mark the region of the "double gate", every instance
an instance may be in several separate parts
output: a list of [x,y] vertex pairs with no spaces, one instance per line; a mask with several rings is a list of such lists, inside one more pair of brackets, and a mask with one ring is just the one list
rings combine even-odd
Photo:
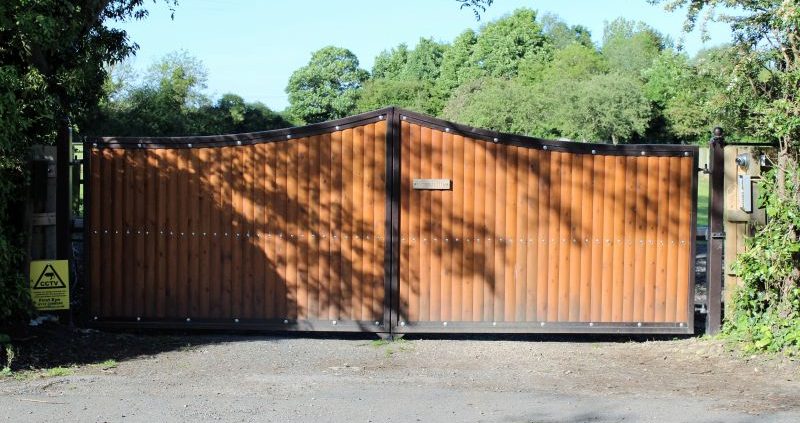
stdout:
[[389,108],[334,121],[298,128],[246,134],[171,138],[100,138],[87,141],[86,222],[88,301],[91,319],[97,326],[230,328],[278,330],[390,332],[586,332],[691,333],[693,328],[694,247],[698,148],[689,146],[588,144],[536,139],[475,129],[399,109]]

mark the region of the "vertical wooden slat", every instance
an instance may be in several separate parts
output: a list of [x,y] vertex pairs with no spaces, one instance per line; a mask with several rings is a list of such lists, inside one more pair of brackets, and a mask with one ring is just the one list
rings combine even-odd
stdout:
[[124,183],[125,171],[125,152],[121,149],[114,149],[113,152],[115,167],[113,187],[113,214],[109,230],[109,234],[113,240],[112,264],[113,268],[111,282],[113,287],[112,308],[115,316],[124,316],[124,303],[125,297],[123,277],[126,269],[123,268],[123,257],[122,253],[124,245],[123,240],[125,236],[123,228],[123,212],[125,208],[125,187]]
[[224,197],[225,189],[224,170],[225,166],[223,149],[209,149],[209,182],[213,195],[208,199],[207,206],[209,217],[209,229],[206,235],[209,251],[209,309],[211,317],[217,318],[222,316],[222,285],[223,277],[222,254],[222,245],[221,241],[223,216],[226,202]]
[[354,166],[354,210],[357,224],[353,233],[355,239],[353,244],[355,252],[354,262],[355,268],[354,287],[355,285],[353,310],[356,320],[366,320],[367,303],[367,286],[369,279],[366,275],[366,257],[364,253],[366,249],[365,232],[368,220],[367,214],[368,206],[366,194],[366,186],[368,182],[365,176],[365,129],[362,125],[354,128],[354,153],[355,157]]
[[452,286],[455,280],[453,274],[457,265],[452,248],[451,241],[454,237],[454,207],[456,207],[455,198],[455,184],[459,182],[455,178],[454,167],[459,163],[455,162],[453,136],[449,132],[442,135],[442,151],[443,171],[446,176],[452,179],[453,189],[443,193],[442,215],[440,219],[442,224],[442,229],[438,236],[438,242],[442,251],[440,279],[440,304],[440,320],[446,321],[456,319],[456,311],[452,307]]
[[[442,220],[448,212],[444,207],[445,198],[452,194],[448,191],[443,192],[431,191],[431,204],[428,210],[432,224],[428,239],[430,254],[430,270],[428,276],[430,283],[430,311],[429,320],[434,321],[442,321],[442,276],[444,269],[446,251],[443,247],[444,243]],[[430,142],[431,146],[429,159],[432,164],[432,174],[428,177],[437,178],[448,178],[452,176],[444,173],[443,158],[443,144],[442,131],[434,130],[431,134]]]
[[613,261],[615,257],[617,235],[615,228],[617,220],[617,204],[619,196],[614,190],[617,183],[617,158],[610,156],[602,157],[605,174],[603,188],[603,227],[601,243],[602,247],[602,265],[601,294],[601,316],[598,320],[605,322],[613,321],[614,289],[617,268]]
[[536,303],[536,320],[541,321],[547,320],[549,316],[548,308],[549,304],[550,266],[550,251],[552,247],[550,240],[551,225],[549,224],[552,212],[551,191],[556,174],[551,166],[552,153],[543,151],[538,153],[539,173],[541,181],[538,185],[538,214],[537,218],[538,236],[537,274]]
[[342,274],[343,288],[342,293],[343,317],[354,319],[353,304],[354,290],[353,271],[354,255],[353,246],[353,235],[354,237],[352,211],[356,206],[354,199],[354,154],[354,135],[352,129],[345,129],[342,133],[342,164],[343,168],[342,177],[343,185],[342,206],[344,211],[343,222],[343,235],[341,239],[343,255],[343,268]]
[[[417,320],[428,321],[430,314],[430,274],[431,268],[429,242],[429,233],[432,222],[430,213],[431,207],[431,193],[423,190],[416,191],[420,206],[417,210],[418,218],[418,229],[415,244],[419,254],[419,260],[418,264],[419,278],[418,286],[419,312]],[[431,149],[431,128],[414,125],[412,129],[412,137],[414,137],[414,144],[418,149],[418,168],[417,178],[431,178],[432,164],[430,159]]]
[[254,259],[255,259],[256,233],[254,217],[255,216],[254,191],[255,180],[254,175],[254,154],[256,154],[255,146],[240,147],[240,158],[242,166],[241,176],[242,208],[242,215],[240,235],[240,243],[242,251],[242,272],[241,277],[242,291],[241,295],[242,307],[240,316],[248,319],[254,317],[255,288]]
[[218,235],[220,241],[222,274],[221,279],[221,317],[228,318],[232,317],[233,304],[235,300],[233,286],[235,282],[235,272],[234,268],[235,254],[239,253],[234,251],[236,246],[233,240],[234,236],[234,215],[236,211],[234,200],[236,187],[235,180],[236,171],[234,160],[237,150],[233,147],[224,147],[222,151],[222,157],[223,167],[221,176],[223,189],[222,194],[223,207],[220,222],[220,231]]
[[483,202],[484,218],[481,223],[482,230],[481,237],[482,250],[484,254],[483,263],[484,272],[483,304],[484,313],[482,318],[486,321],[495,321],[494,302],[496,285],[495,258],[495,234],[494,219],[496,215],[495,186],[495,169],[497,145],[487,145],[482,149],[483,169],[481,181],[483,188]]
[[584,207],[582,195],[582,183],[583,170],[582,155],[578,154],[572,154],[570,159],[572,172],[570,200],[569,208],[570,212],[570,221],[567,222],[569,229],[567,236],[567,240],[569,247],[569,267],[570,269],[568,291],[569,304],[568,311],[569,315],[568,320],[572,322],[580,321],[581,305],[581,284],[582,256],[581,252],[583,244],[582,230],[583,231],[582,211]]
[[668,229],[669,229],[671,217],[669,214],[670,207],[669,186],[669,163],[668,159],[660,158],[658,165],[658,237],[656,255],[655,304],[655,322],[664,322],[666,314],[667,276],[667,259],[669,242],[670,242]]
[[516,284],[518,275],[517,271],[516,254],[518,239],[518,235],[516,226],[518,213],[516,169],[517,165],[517,147],[505,147],[506,161],[503,167],[505,178],[506,193],[505,202],[501,203],[505,210],[505,230],[503,234],[505,255],[504,256],[505,267],[504,310],[504,322],[514,322],[516,315]]
[[603,261],[603,254],[605,242],[604,225],[604,214],[605,208],[603,202],[605,196],[606,177],[608,170],[604,166],[604,158],[600,156],[591,156],[591,176],[585,188],[591,191],[592,203],[592,218],[590,238],[591,248],[591,300],[589,321],[602,321],[602,310],[603,288],[602,284],[603,275],[610,270]]
[[399,278],[400,282],[399,316],[399,320],[404,321],[409,319],[411,296],[410,288],[412,276],[415,271],[411,265],[411,257],[413,253],[410,240],[410,230],[412,223],[411,209],[413,204],[413,199],[411,195],[412,174],[411,165],[414,159],[411,155],[410,134],[410,125],[405,121],[401,121],[400,154],[401,177],[400,216],[400,246],[401,250],[400,257],[400,273]]
[[459,229],[456,235],[456,247],[459,252],[461,265],[459,266],[460,282],[461,286],[460,311],[455,317],[458,321],[472,321],[472,302],[473,292],[472,267],[473,263],[470,254],[472,250],[472,231],[474,211],[472,203],[474,184],[472,169],[475,163],[472,153],[471,147],[474,141],[461,135],[456,135],[456,142],[460,144],[458,156],[461,160],[459,165],[461,176],[461,186],[458,192],[457,200],[461,205],[460,210],[462,210]]
[[185,231],[187,250],[183,252],[187,257],[188,268],[187,275],[187,282],[189,286],[190,300],[189,315],[207,317],[207,314],[201,313],[201,303],[203,296],[203,286],[200,280],[200,269],[201,263],[200,258],[202,247],[201,243],[200,206],[203,195],[202,191],[206,188],[200,181],[199,169],[204,169],[200,163],[200,149],[188,149],[187,154],[187,184],[186,188],[188,218]]
[[244,227],[245,223],[244,206],[245,187],[244,176],[244,168],[246,160],[244,147],[232,147],[231,152],[231,172],[228,180],[232,187],[231,198],[231,228],[228,234],[229,243],[231,247],[231,286],[230,311],[225,317],[232,318],[241,318],[244,311],[243,291],[244,281],[243,255],[244,251]]
[[560,231],[562,207],[561,194],[564,185],[562,178],[567,170],[562,165],[562,153],[550,153],[551,167],[551,178],[552,182],[550,192],[550,204],[548,218],[548,234],[547,245],[550,252],[548,256],[548,278],[547,301],[547,315],[545,320],[554,322],[559,320],[559,301],[560,291],[559,287],[560,273],[560,257],[564,251],[561,247]]
[[691,243],[695,240],[691,239],[691,226],[692,199],[691,190],[692,186],[693,158],[679,158],[674,160],[678,162],[678,167],[681,173],[677,182],[679,191],[680,203],[678,221],[678,250],[676,290],[676,311],[674,321],[688,323],[688,307],[690,303],[694,304],[694,292],[689,288],[694,286],[694,281],[689,281],[689,270],[694,261],[694,257],[691,257]]
[[136,168],[135,159],[137,152],[133,150],[121,150],[124,170],[123,179],[123,199],[122,224],[120,228],[120,236],[122,240],[122,249],[125,253],[122,258],[121,278],[122,288],[122,307],[121,311],[123,316],[133,316],[134,312],[138,280],[136,278],[136,266],[138,259],[135,246],[136,234],[135,216],[136,206],[136,185],[135,176]]
[[250,317],[261,319],[265,318],[265,299],[267,292],[267,270],[269,263],[266,250],[267,234],[266,218],[267,208],[267,196],[268,184],[265,167],[267,163],[267,144],[257,144],[250,148],[254,151],[250,169],[253,175],[252,190],[253,213],[252,220],[252,231],[250,239],[250,247],[253,252],[251,257],[253,273],[253,309]]
[[167,185],[167,191],[168,195],[166,199],[167,217],[164,233],[167,245],[167,289],[168,291],[166,311],[169,317],[181,317],[186,316],[185,312],[180,308],[181,304],[180,291],[181,287],[178,281],[178,268],[180,261],[175,258],[178,256],[178,239],[179,233],[178,223],[180,210],[178,205],[180,193],[179,184],[180,172],[178,151],[171,149],[166,150],[167,165],[169,170]]
[[264,159],[261,165],[264,170],[264,180],[262,185],[265,192],[263,217],[265,234],[263,236],[265,244],[265,262],[264,311],[264,318],[278,318],[276,296],[278,280],[278,264],[277,239],[279,226],[276,222],[280,219],[279,212],[279,198],[281,191],[278,186],[277,176],[278,172],[278,143],[264,143]]
[[515,271],[515,313],[514,320],[518,322],[522,322],[526,321],[527,302],[527,251],[530,245],[530,241],[529,228],[527,227],[528,215],[528,207],[527,194],[528,190],[527,163],[527,149],[523,148],[515,148],[516,154],[515,178],[517,182],[516,199],[515,203],[518,210],[516,218],[516,232],[514,242],[516,246]]
[[636,158],[637,164],[635,182],[636,203],[635,222],[634,257],[633,310],[631,321],[641,322],[644,321],[645,282],[645,252],[647,240],[646,235],[647,223],[646,219],[647,213],[646,205],[647,187],[647,158]]
[[374,200],[373,205],[373,213],[374,231],[373,240],[375,252],[375,267],[376,271],[372,293],[372,306],[373,314],[372,319],[379,321],[383,320],[383,313],[384,295],[388,294],[384,290],[384,269],[381,265],[384,257],[384,248],[386,235],[386,177],[386,149],[391,147],[386,143],[387,129],[387,124],[385,120],[375,125],[374,139],[372,141],[374,181],[372,179]]
[[338,282],[335,274],[332,270],[331,249],[331,234],[334,214],[332,213],[334,184],[332,179],[334,166],[331,162],[331,134],[322,134],[317,145],[318,153],[317,167],[319,171],[318,178],[320,202],[318,208],[319,224],[318,235],[319,250],[318,283],[318,306],[320,319],[333,319],[334,315],[332,290],[334,281]]
[[538,318],[538,293],[540,269],[537,264],[539,253],[540,240],[539,213],[539,185],[544,183],[541,173],[541,166],[539,150],[526,149],[526,167],[523,169],[524,173],[523,178],[527,179],[526,201],[527,213],[527,233],[526,270],[527,277],[526,288],[526,321],[531,322]]
[[593,223],[593,202],[594,186],[593,169],[594,157],[589,155],[581,155],[581,181],[579,186],[581,203],[578,209],[581,216],[580,230],[577,236],[580,253],[581,268],[579,281],[580,287],[580,309],[578,320],[584,322],[591,320],[592,278],[594,272],[592,267]]
[[482,244],[479,240],[483,238],[482,230],[485,219],[483,204],[483,198],[484,182],[483,173],[485,169],[483,142],[470,139],[469,144],[473,161],[467,171],[470,176],[473,189],[469,198],[470,202],[468,206],[472,209],[470,243],[470,257],[472,281],[472,321],[482,321],[484,313],[484,304],[483,295],[484,285],[483,268],[485,264],[485,260],[482,250]]
[[107,196],[106,202],[100,207],[101,211],[100,227],[99,232],[101,240],[101,244],[100,265],[102,269],[102,278],[99,283],[101,294],[101,302],[100,311],[103,316],[112,316],[114,312],[113,305],[113,289],[112,270],[114,265],[112,252],[113,246],[113,224],[112,220],[113,216],[114,186],[115,165],[113,152],[109,149],[101,149],[102,159],[102,169],[101,173],[102,181],[102,194],[100,195],[96,194],[95,198],[100,199],[102,195]]
[[[420,272],[421,254],[418,240],[420,235],[419,228],[421,226],[420,217],[422,211],[422,207],[420,192],[412,189],[409,194],[410,205],[409,220],[409,231],[408,240],[410,247],[410,257],[408,270],[411,272],[410,279],[408,319],[414,321],[419,320],[420,312],[419,302],[420,298],[421,270]],[[421,172],[421,160],[420,127],[416,125],[409,125],[408,139],[410,150],[410,165],[409,184],[413,179],[422,177]]]
[[657,217],[659,204],[658,199],[658,163],[660,159],[656,157],[648,157],[646,164],[647,168],[646,195],[646,212],[645,216],[646,224],[646,240],[645,255],[644,290],[643,321],[653,322],[655,318],[655,289],[656,267],[656,252],[658,241],[658,234]]
[[146,194],[145,187],[147,150],[139,150],[134,158],[134,190],[136,198],[134,202],[135,206],[134,213],[133,227],[131,233],[135,241],[135,246],[136,268],[134,277],[135,283],[135,294],[133,315],[138,316],[145,316],[145,229],[147,216],[146,215]]
[[195,182],[197,190],[194,195],[196,196],[197,212],[196,242],[198,250],[196,267],[198,286],[198,314],[204,316],[211,316],[210,305],[210,290],[212,274],[210,262],[211,257],[210,250],[209,232],[211,228],[211,209],[214,203],[215,189],[210,180],[213,170],[211,159],[210,149],[206,148],[196,150],[196,158],[194,170],[195,174]]
[[624,260],[623,265],[622,319],[624,321],[633,321],[633,301],[634,267],[635,261],[634,250],[634,243],[639,241],[635,239],[636,231],[636,171],[637,159],[634,157],[625,157],[625,201],[624,220],[625,218],[623,241],[624,246],[623,253]]
[[296,317],[300,320],[307,320],[310,306],[309,299],[310,274],[309,269],[309,258],[311,253],[312,243],[310,236],[310,230],[312,226],[310,196],[310,171],[309,167],[310,161],[310,146],[311,138],[305,137],[290,142],[297,145],[297,154],[294,159],[293,166],[296,170],[297,180],[297,188],[296,207],[293,222],[295,223],[294,240],[296,247],[297,261],[296,300]]
[[679,159],[671,157],[668,161],[669,176],[668,183],[669,208],[668,215],[668,227],[667,232],[669,241],[667,245],[667,270],[665,316],[664,318],[666,322],[674,322],[676,318],[677,273],[679,246],[680,202],[679,182],[680,184],[680,174]]
[[182,316],[191,316],[189,312],[191,281],[189,280],[188,261],[187,222],[190,211],[188,207],[188,200],[192,193],[188,188],[188,149],[179,149],[175,151],[177,172],[175,184],[177,194],[173,199],[176,208],[174,237],[176,246],[174,260],[177,264],[176,271],[178,314]]
[[321,221],[321,189],[327,189],[322,185],[320,163],[322,136],[315,136],[310,138],[309,155],[309,188],[310,198],[307,207],[310,220],[310,232],[308,241],[311,249],[308,258],[308,310],[307,315],[309,319],[320,319],[320,287],[321,282],[320,268],[324,266],[320,255],[322,243],[321,235],[323,231]]
[[453,307],[454,320],[467,321],[471,320],[472,310],[472,302],[471,298],[472,292],[471,276],[469,275],[470,267],[468,263],[468,249],[466,243],[470,221],[467,199],[467,194],[469,181],[467,175],[470,171],[466,166],[467,160],[467,139],[461,135],[455,135],[454,139],[456,163],[454,165],[460,186],[454,192],[456,205],[458,203],[457,225],[453,247],[457,253],[456,257],[459,264],[456,272],[457,278],[457,293],[454,289]]
[[343,131],[334,131],[331,136],[331,157],[330,162],[333,173],[332,184],[334,191],[331,198],[332,206],[332,222],[330,226],[331,238],[330,237],[333,275],[331,299],[333,303],[332,318],[341,319],[344,315],[344,294],[345,290],[343,254],[343,234],[345,222],[344,210],[344,177],[345,179],[343,156],[344,147],[343,136]]
[[505,207],[507,199],[506,194],[506,159],[507,149],[501,146],[495,150],[494,170],[495,180],[495,208],[494,231],[491,242],[494,242],[494,268],[495,272],[494,297],[494,320],[499,321],[505,321],[505,296],[506,280],[505,276],[506,262],[505,263],[506,247],[502,239],[506,237],[506,212]]
[[573,168],[570,154],[566,153],[557,153],[560,158],[563,177],[561,185],[559,204],[560,213],[556,214],[559,230],[556,241],[560,247],[559,252],[558,291],[558,311],[557,318],[559,322],[565,322],[569,320],[570,273],[574,273],[571,268],[572,263],[570,251],[571,252],[570,223],[573,218],[571,204],[571,197],[573,174]]
[[363,229],[361,233],[361,240],[363,252],[361,256],[362,274],[362,287],[361,320],[374,322],[372,308],[373,303],[372,299],[376,276],[374,271],[375,265],[381,261],[374,255],[374,224],[373,205],[374,201],[373,190],[373,185],[375,181],[373,149],[375,132],[374,133],[375,124],[370,124],[363,127],[362,155],[363,159],[362,168],[362,175]]
[[619,322],[623,320],[623,311],[624,263],[625,224],[626,196],[625,190],[626,162],[624,157],[615,157],[614,170],[614,188],[612,192],[615,198],[613,209],[613,251],[612,260],[613,266],[611,282],[612,286],[611,321],[615,322]]
[[300,227],[298,223],[300,210],[299,203],[299,180],[303,176],[299,160],[300,145],[298,140],[285,141],[287,150],[286,170],[287,174],[287,197],[286,232],[283,236],[286,240],[287,270],[286,274],[287,296],[287,315],[290,320],[298,320],[299,297],[298,299],[299,267],[299,236]]

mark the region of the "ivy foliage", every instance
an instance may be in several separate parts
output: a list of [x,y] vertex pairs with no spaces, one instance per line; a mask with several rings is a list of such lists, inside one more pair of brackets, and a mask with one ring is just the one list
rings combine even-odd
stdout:
[[[775,171],[770,171],[762,181],[762,195],[760,199],[764,204],[769,220],[767,224],[758,230],[757,236],[747,239],[749,249],[734,262],[734,269],[742,281],[742,286],[735,292],[733,304],[729,307],[724,332],[733,339],[741,342],[747,351],[787,352],[791,354],[800,354],[800,287],[795,282],[800,264],[800,202],[783,199],[777,193]],[[789,189],[796,191],[800,188],[796,186],[798,168],[795,162],[791,169],[787,169]]]
[[[31,144],[54,144],[56,130],[67,117],[79,123],[98,102],[106,76],[105,64],[118,62],[137,48],[122,30],[108,26],[106,22],[145,18],[144,0],[75,1],[71,0],[5,0],[0,3],[0,326],[26,317],[30,311],[27,284],[24,277],[26,233],[22,227],[21,201],[26,195],[26,158]],[[171,6],[175,0],[165,0]]]

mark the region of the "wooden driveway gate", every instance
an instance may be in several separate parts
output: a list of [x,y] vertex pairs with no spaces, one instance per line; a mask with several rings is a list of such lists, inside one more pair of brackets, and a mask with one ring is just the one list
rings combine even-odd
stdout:
[[382,332],[571,332],[692,333],[693,327],[694,247],[698,148],[690,146],[589,144],[543,140],[474,129],[392,107],[335,121],[298,128],[237,135],[167,138],[102,138],[87,140],[86,226],[89,312],[95,325],[102,326]]

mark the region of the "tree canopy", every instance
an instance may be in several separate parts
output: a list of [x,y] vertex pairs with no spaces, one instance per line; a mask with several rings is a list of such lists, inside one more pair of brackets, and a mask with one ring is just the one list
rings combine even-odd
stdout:
[[359,62],[355,54],[344,48],[329,46],[313,52],[308,64],[295,71],[290,78],[286,90],[289,97],[290,106],[287,111],[290,116],[303,123],[310,123],[339,118],[346,116],[354,110],[358,96],[358,91],[369,76],[368,72],[359,67]]

